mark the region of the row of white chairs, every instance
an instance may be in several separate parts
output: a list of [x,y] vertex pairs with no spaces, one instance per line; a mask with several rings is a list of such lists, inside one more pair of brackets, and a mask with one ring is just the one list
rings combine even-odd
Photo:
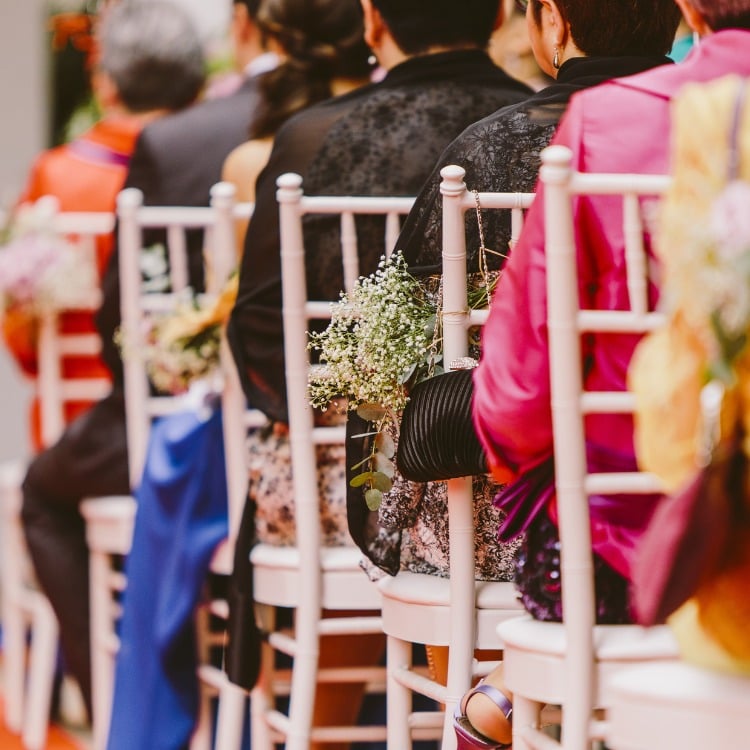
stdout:
[[[537,623],[521,614],[510,584],[475,584],[473,576],[473,540],[469,481],[456,479],[449,484],[451,579],[434,579],[403,573],[372,588],[358,568],[354,550],[320,548],[315,474],[314,445],[342,439],[341,431],[326,434],[314,426],[306,395],[308,361],[305,334],[309,321],[328,307],[307,300],[304,270],[303,216],[309,213],[341,213],[343,228],[352,230],[357,212],[390,214],[384,248],[392,248],[399,216],[409,210],[410,199],[318,198],[303,195],[299,176],[286,175],[279,180],[287,381],[298,528],[308,529],[295,549],[255,547],[255,591],[264,623],[271,624],[270,609],[281,605],[296,608],[295,633],[271,632],[267,644],[294,657],[291,681],[274,673],[272,656],[266,653],[261,680],[252,697],[253,748],[269,748],[282,737],[289,748],[308,748],[311,741],[346,741],[384,737],[382,728],[311,728],[316,683],[321,679],[378,681],[379,674],[322,674],[317,663],[320,637],[382,629],[388,634],[388,747],[393,750],[409,747],[414,737],[441,736],[443,750],[456,746],[451,726],[452,709],[482,667],[473,661],[473,649],[503,646],[506,680],[514,695],[514,748],[552,748],[554,741],[539,730],[539,709],[544,702],[562,705],[562,748],[580,750],[602,737],[616,750],[657,747],[646,737],[624,739],[623,727],[635,722],[644,736],[647,726],[657,728],[660,703],[652,698],[656,686],[675,690],[676,649],[665,629],[651,632],[632,626],[594,626],[593,590],[586,495],[591,492],[652,491],[658,486],[650,477],[586,475],[582,416],[587,410],[625,412],[633,406],[626,394],[584,394],[580,366],[580,332],[598,330],[639,333],[659,325],[659,317],[647,309],[645,252],[639,206],[641,197],[658,195],[668,182],[665,178],[578,174],[571,169],[569,154],[557,147],[546,151],[541,176],[545,183],[551,359],[558,495],[560,509],[565,623]],[[632,310],[619,312],[579,310],[572,205],[577,196],[591,194],[623,195]],[[443,171],[444,221],[444,290],[446,362],[465,353],[467,326],[482,322],[481,316],[454,313],[466,310],[464,212],[475,208],[474,198],[463,183],[463,170],[451,166]],[[241,394],[236,390],[224,415],[235,418],[225,428],[230,486],[235,488],[230,507],[230,529],[235,529],[247,479],[242,456]],[[410,644],[424,642],[449,646],[448,685],[436,685],[410,666]],[[139,251],[139,222],[163,225],[157,209],[138,207],[135,193],[121,196],[120,243]],[[531,195],[480,194],[480,203],[486,210],[515,208],[517,216],[533,200]],[[348,287],[358,277],[355,234],[344,230],[343,265]],[[445,712],[430,716],[411,712],[411,691],[427,694],[446,706]],[[238,747],[237,727],[242,705],[236,692],[220,697],[236,706],[229,733],[218,737],[216,748]],[[233,249],[232,216],[239,213],[228,194],[221,229]],[[324,609],[372,610],[373,617],[321,618]],[[737,738],[747,722],[738,709],[721,736]],[[285,689],[291,694],[289,715],[276,711],[274,696]],[[691,681],[697,695],[715,689],[719,676]],[[110,614],[94,647],[95,656],[114,633]],[[695,722],[707,720],[705,706],[719,704],[706,696],[701,708],[688,709]],[[622,668],[649,661],[648,682]],[[112,689],[95,692],[102,700],[98,715],[106,718]],[[147,426],[132,428],[141,441],[140,455],[144,453]],[[593,712],[603,708],[614,717],[611,727]],[[127,551],[126,535],[106,553]],[[96,550],[92,550],[92,596],[96,596],[94,571]],[[687,735],[679,747],[699,747]],[[637,721],[648,705],[650,722]],[[111,685],[111,654],[106,678]],[[123,309],[123,321],[135,311]],[[750,705],[736,699],[731,706]],[[213,209],[209,222],[221,214]],[[95,735],[105,737],[106,726]]]

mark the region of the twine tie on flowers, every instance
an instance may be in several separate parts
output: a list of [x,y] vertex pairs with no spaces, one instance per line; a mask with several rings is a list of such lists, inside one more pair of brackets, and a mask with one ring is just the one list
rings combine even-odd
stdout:
[[486,246],[483,221],[479,194],[477,190],[472,191],[475,202],[475,208],[478,226],[479,238],[478,261],[479,271],[482,277],[484,283],[488,290],[487,299],[487,310],[491,309],[491,296],[489,292],[491,282],[490,277],[491,271],[488,266],[487,257],[487,253],[503,258],[507,259],[508,255],[491,249]]

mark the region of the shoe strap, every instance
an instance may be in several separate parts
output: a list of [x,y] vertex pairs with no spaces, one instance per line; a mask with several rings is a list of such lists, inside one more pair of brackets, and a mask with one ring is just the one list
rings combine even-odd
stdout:
[[485,683],[478,683],[470,692],[464,704],[464,711],[466,710],[466,706],[471,698],[478,693],[482,693],[486,696],[498,707],[509,722],[512,721],[512,715],[513,707],[511,701],[499,690],[493,686]]

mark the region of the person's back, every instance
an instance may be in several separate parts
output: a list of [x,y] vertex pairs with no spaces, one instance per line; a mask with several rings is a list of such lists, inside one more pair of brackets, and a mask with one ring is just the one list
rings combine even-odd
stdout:
[[205,100],[189,110],[166,117],[145,128],[136,146],[128,177],[128,185],[143,190],[145,205],[208,205],[210,187],[221,179],[222,164],[228,153],[247,138],[248,129],[261,104],[258,83],[259,76],[274,68],[278,61],[277,56],[267,51],[262,32],[255,22],[261,0],[234,0],[230,33],[234,66],[243,78],[238,89],[227,96]]
[[[223,163],[222,179],[235,184],[237,201],[255,203],[255,181],[268,161],[273,145],[274,136],[282,125],[297,113],[333,96],[344,94],[370,81],[369,53],[362,35],[362,14],[359,2],[341,2],[332,6],[320,5],[311,19],[306,0],[269,0],[260,7],[256,21],[264,35],[268,47],[279,56],[279,66],[258,79],[262,102],[257,115],[248,129],[248,140],[232,150]],[[240,257],[248,222],[237,222],[239,257]]]
[[[584,171],[668,173],[670,100],[686,82],[711,80],[730,72],[750,75],[750,59],[745,53],[750,42],[750,2],[706,4],[698,0],[678,0],[692,25],[707,36],[685,62],[609,83],[575,95],[553,141],[573,149],[573,167]],[[550,455],[552,448],[546,324],[542,189],[528,215],[522,236],[503,275],[484,337],[488,345],[476,377],[475,422],[497,473],[507,478],[521,474]],[[624,269],[621,209],[606,199],[590,198],[579,202],[577,210],[579,281],[582,297],[595,307],[626,309],[628,298]],[[634,464],[632,419],[622,415],[591,415],[587,420],[587,436],[600,449],[590,463],[592,470],[626,468]],[[632,336],[598,337],[591,342],[586,387],[603,390],[624,390],[627,366],[638,338]],[[602,534],[594,534],[596,550],[621,574],[628,576],[633,545],[649,516],[650,498],[645,498],[643,511],[625,523],[617,522],[607,510],[594,511],[594,524],[602,523]],[[653,305],[658,300],[658,287],[651,288]]]
[[[493,192],[532,192],[536,184],[541,151],[551,140],[571,97],[577,92],[615,78],[632,75],[670,62],[666,55],[678,23],[679,11],[672,1],[622,3],[615,0],[604,0],[593,7],[588,0],[559,0],[544,4],[537,0],[531,0],[527,6],[526,21],[537,64],[554,82],[523,102],[501,109],[467,128],[442,154],[406,222],[397,244],[411,267],[434,267],[440,264],[442,225],[440,170],[448,164],[459,164],[466,172],[464,180],[470,190]],[[498,266],[507,253],[510,236],[510,220],[507,212],[490,211],[482,218],[486,245],[496,253],[490,262]],[[466,228],[470,267],[475,265],[474,252],[479,245],[478,227],[475,216],[467,213]],[[551,46],[545,39],[552,19],[556,22],[558,45]],[[643,31],[643,17],[650,16],[648,34]]]
[[[49,598],[60,624],[61,642],[67,665],[81,687],[87,706],[91,706],[91,693],[87,547],[84,529],[78,506],[82,498],[129,493],[129,485],[122,391],[115,389],[108,397],[98,402],[71,423],[56,444],[49,446],[32,461],[23,484],[22,518],[28,546],[40,585]],[[204,61],[199,38],[188,17],[171,3],[152,0],[123,0],[107,12],[101,31],[102,54],[100,63],[125,106],[145,120],[186,105],[195,99],[204,81]]]
[[[499,9],[495,0],[476,0],[471,8],[459,8],[446,0],[426,10],[422,3],[375,0],[365,5],[368,44],[381,56],[381,63],[390,71],[382,81],[320,105],[290,120],[278,134],[268,165],[259,178],[256,193],[256,212],[247,231],[238,299],[230,321],[229,336],[248,398],[272,419],[286,421],[284,382],[278,214],[275,198],[275,179],[288,170],[302,174],[306,194],[415,195],[445,145],[471,122],[504,105],[525,99],[531,91],[493,66],[483,49]],[[340,267],[336,269],[337,231],[330,222],[307,222],[308,286],[310,294],[321,299],[335,299],[343,285]],[[382,251],[382,233],[370,229],[359,243],[361,273],[372,272]]]
[[[552,448],[544,238],[544,191],[541,185],[519,240],[505,266],[485,330],[483,358],[475,375],[474,421],[495,476],[504,482],[522,477],[551,457]],[[686,61],[604,84],[574,95],[552,143],[566,145],[573,151],[573,168],[586,172],[665,173],[669,171],[671,100],[686,82],[710,80],[730,72],[750,74],[750,60],[746,53],[750,39],[750,1],[676,0],[692,27],[706,36]],[[594,565],[607,573],[598,582],[597,617],[615,623],[631,618],[627,594],[634,548],[653,514],[657,495],[590,497]],[[606,309],[628,309],[629,303],[625,273],[621,206],[610,198],[593,196],[575,202],[579,292],[583,305]],[[520,571],[525,604],[539,619],[560,619],[560,598],[545,586],[543,574],[552,564],[543,551],[555,548],[554,504],[519,520],[528,522],[526,559],[535,561]],[[633,423],[629,415],[588,415],[586,425],[588,469],[593,472],[633,470],[636,465],[633,446]],[[627,369],[637,337],[628,335],[601,335],[585,339],[586,389],[621,392],[625,387]],[[495,707],[492,722],[498,728],[497,739],[509,738],[509,724]],[[481,712],[472,717],[471,705],[481,710],[483,703],[475,698],[466,710],[472,723],[482,731]],[[650,290],[651,304],[656,305],[659,293],[656,276]],[[502,689],[501,676],[490,677],[490,684]]]
[[[149,61],[121,34],[113,33],[112,26],[105,23],[101,36],[101,51],[91,80],[103,116],[90,129],[70,142],[44,152],[35,160],[19,203],[29,203],[48,195],[56,197],[61,211],[96,212],[114,212],[117,193],[122,188],[136,139],[143,126],[165,112],[183,108],[194,100],[203,81],[203,60],[197,48],[186,43],[182,51],[185,75],[175,81],[165,69],[161,80],[152,80],[151,87],[166,85],[168,76],[173,87],[169,95],[157,95],[134,76],[127,55],[135,55],[142,65]],[[33,326],[12,312],[3,322],[6,340],[25,373],[35,376],[37,367]],[[98,355],[63,358],[63,376],[74,378],[107,378],[108,372]],[[95,333],[93,313],[77,311],[62,314],[61,327],[64,333]],[[97,270],[101,279],[112,251],[112,236],[104,236],[97,239],[96,250]],[[42,448],[37,400],[32,405],[32,442],[36,451]],[[90,402],[66,403],[66,421],[70,421],[90,406]],[[180,34],[185,26],[178,20],[174,27]],[[150,23],[154,20],[143,17],[141,22]]]

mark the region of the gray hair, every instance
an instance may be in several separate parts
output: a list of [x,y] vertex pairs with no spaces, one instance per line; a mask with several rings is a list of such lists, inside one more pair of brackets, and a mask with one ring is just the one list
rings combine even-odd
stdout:
[[113,80],[123,104],[132,112],[142,112],[157,109],[175,110],[190,104],[197,96],[205,80],[205,62],[200,39],[192,21],[182,8],[165,0],[121,0],[106,14],[99,36],[101,48],[100,66]]

